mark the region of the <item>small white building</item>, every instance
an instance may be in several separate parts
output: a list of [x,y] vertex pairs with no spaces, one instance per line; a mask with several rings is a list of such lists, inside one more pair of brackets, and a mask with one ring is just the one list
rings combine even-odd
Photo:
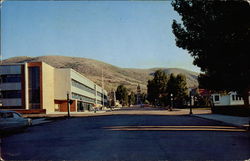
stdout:
[[244,105],[244,101],[242,97],[237,94],[237,92],[230,92],[227,94],[217,94],[219,93],[213,94],[211,95],[212,99],[213,102],[215,106],[219,106],[234,105]]

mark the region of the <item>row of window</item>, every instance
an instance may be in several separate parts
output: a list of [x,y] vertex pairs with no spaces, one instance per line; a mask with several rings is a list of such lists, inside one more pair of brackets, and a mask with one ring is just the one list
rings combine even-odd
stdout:
[[91,93],[95,94],[95,90],[79,82],[72,79],[72,86],[76,87],[77,88],[81,89],[90,93]]
[[[241,97],[238,95],[232,95],[232,100],[234,101],[238,101],[243,100],[242,97]],[[220,101],[220,99],[219,95],[215,95],[214,97],[214,101]]]
[[98,92],[97,91],[97,96],[102,97],[104,95],[102,93]]
[[93,104],[88,103],[79,101],[77,103],[77,110],[78,112],[82,112],[86,110],[90,111],[91,109],[92,111]]
[[237,100],[235,101],[239,100],[243,100],[242,97],[241,97],[238,95],[232,95],[232,100]]
[[7,91],[1,91],[1,98],[9,99],[14,98],[21,98],[21,90],[9,90]]
[[11,74],[9,75],[0,75],[0,83],[12,83],[21,82],[21,75],[19,74]]
[[102,104],[102,101],[98,100],[97,99],[97,104]]
[[[103,95],[101,92],[97,92],[97,95],[102,98],[103,96]],[[107,99],[107,97],[108,96],[104,95],[104,99]]]
[[95,99],[84,96],[79,94],[73,93],[72,94],[72,98],[84,101],[88,102],[95,103]]

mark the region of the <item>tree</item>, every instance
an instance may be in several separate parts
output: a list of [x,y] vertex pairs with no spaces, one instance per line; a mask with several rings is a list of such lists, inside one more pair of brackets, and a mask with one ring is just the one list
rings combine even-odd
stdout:
[[123,105],[121,106],[124,106],[128,104],[128,93],[127,89],[124,85],[120,85],[117,87],[116,94],[116,99],[120,101],[119,102]]
[[246,0],[239,0],[235,1],[229,0],[222,1],[212,0],[174,0],[172,3],[174,10],[178,12],[181,17],[182,23],[178,23],[174,19],[172,26],[174,34],[176,38],[176,45],[184,49],[188,50],[189,54],[194,58],[193,64],[199,66],[204,73],[200,75],[198,79],[201,87],[211,90],[219,91],[224,90],[230,91],[233,90],[238,92],[243,95],[244,102],[246,106],[249,106],[248,97],[250,89],[250,69],[249,56],[250,50],[249,46],[250,42],[250,3]]
[[146,104],[147,100],[147,96],[146,93],[142,93],[141,96],[141,100],[142,104]]
[[168,103],[166,104],[170,104],[171,95],[172,93],[174,101],[177,106],[182,106],[186,100],[187,98],[187,92],[186,81],[186,77],[184,75],[180,74],[179,74],[176,76],[173,75],[175,74],[171,74],[169,80],[167,84],[167,87],[166,92],[168,93],[167,95],[167,99]]
[[136,100],[135,94],[132,90],[130,94],[128,97],[129,106],[130,105],[134,105]]
[[164,71],[160,70],[157,70],[154,74],[154,78],[152,80],[148,80],[147,90],[148,96],[148,98],[149,102],[156,105],[157,104],[163,104],[163,100],[162,100],[164,95],[166,91],[166,88],[168,79],[167,75]]

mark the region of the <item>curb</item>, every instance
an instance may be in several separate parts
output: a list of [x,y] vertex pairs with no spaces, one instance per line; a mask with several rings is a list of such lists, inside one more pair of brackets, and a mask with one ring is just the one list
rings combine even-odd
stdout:
[[199,118],[208,120],[212,121],[210,120],[215,121],[221,123],[226,124],[230,126],[233,126],[239,128],[244,129],[248,131],[250,131],[250,127],[248,126],[240,125],[226,122],[219,120],[217,120],[209,118],[205,118],[200,116],[194,115],[190,115],[190,116]]

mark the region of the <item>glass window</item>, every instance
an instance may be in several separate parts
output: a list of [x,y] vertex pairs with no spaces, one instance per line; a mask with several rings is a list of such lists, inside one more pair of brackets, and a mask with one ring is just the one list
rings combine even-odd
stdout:
[[232,99],[234,102],[235,98],[235,95],[232,95]]
[[16,114],[18,113],[13,113],[13,117],[16,118],[20,118],[20,115]]
[[9,112],[7,113],[6,114],[6,118],[13,118],[13,113]]
[[100,97],[102,97],[103,94],[99,92],[97,92],[97,95]]
[[219,101],[220,98],[219,95],[215,95],[214,98],[215,101]]
[[2,98],[8,99],[15,98],[21,98],[21,91],[19,90],[11,90],[7,91],[1,91]]
[[11,74],[13,75],[9,74],[11,75],[1,75],[0,78],[0,82],[3,83],[12,83],[21,82],[21,75],[19,74]]
[[72,86],[76,87],[77,88],[81,89],[87,92],[95,94],[95,90],[77,81],[73,79],[72,80]]
[[73,98],[84,101],[92,103],[95,103],[95,99],[94,98],[90,98],[79,94],[73,93],[72,94],[72,98]]
[[30,108],[35,109],[39,109],[40,107],[40,68],[38,67],[30,67],[28,68],[29,74],[29,81],[28,85],[29,93],[29,102]]

